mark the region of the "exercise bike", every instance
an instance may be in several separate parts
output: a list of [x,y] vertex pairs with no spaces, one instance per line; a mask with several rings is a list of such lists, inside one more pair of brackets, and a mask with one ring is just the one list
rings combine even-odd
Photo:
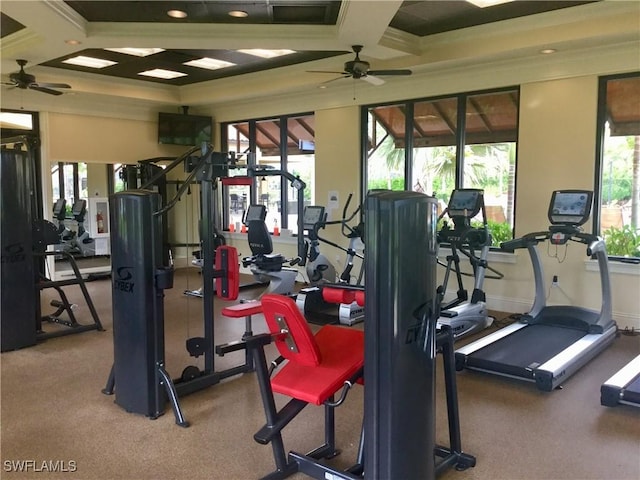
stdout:
[[[305,207],[305,228],[308,232],[309,253],[307,271],[312,286],[300,289],[296,298],[296,303],[299,309],[307,318],[309,322],[319,324],[338,323],[351,326],[364,320],[364,306],[358,305],[356,301],[349,303],[335,303],[326,300],[323,294],[323,285],[333,286],[337,285],[361,285],[364,272],[362,263],[359,273],[354,282],[352,276],[355,258],[363,259],[364,255],[359,252],[362,242],[364,227],[362,222],[352,228],[349,224],[360,210],[360,206],[347,218],[347,211],[352,197],[351,193],[345,204],[341,221],[327,221],[323,206]],[[329,263],[325,256],[320,253],[319,246],[320,241],[330,245],[346,253],[345,268],[337,279],[335,270]],[[318,232],[328,225],[337,225],[341,225],[341,233],[350,240],[347,248],[320,236]]]
[[[443,303],[437,325],[441,328],[444,324],[451,329],[455,340],[480,331],[492,325],[494,319],[488,313],[483,285],[485,278],[501,279],[503,274],[488,266],[487,259],[492,241],[487,225],[482,189],[457,189],[452,192],[447,208],[440,214],[439,221],[447,214],[453,223],[452,229],[446,221],[437,235],[438,244],[450,246],[451,252],[446,258],[446,269],[443,284],[437,288],[440,299],[444,297],[451,272],[455,273],[458,286],[456,298],[447,303]],[[474,279],[474,286],[470,301],[462,279],[462,275],[472,275]],[[462,273],[460,266],[460,253],[468,257],[474,274]],[[471,220],[482,211],[482,227],[471,226]],[[487,278],[486,273],[487,268],[496,274]]]

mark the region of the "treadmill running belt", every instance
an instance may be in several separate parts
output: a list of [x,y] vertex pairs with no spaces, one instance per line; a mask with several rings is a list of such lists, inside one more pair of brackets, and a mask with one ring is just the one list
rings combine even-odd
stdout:
[[497,341],[492,343],[472,354],[466,359],[469,366],[526,378],[532,378],[532,370],[543,364],[584,336],[587,332],[571,329],[538,324],[525,327]]
[[634,403],[640,404],[640,375],[638,375],[632,382],[628,384],[624,391],[623,396],[623,400]]

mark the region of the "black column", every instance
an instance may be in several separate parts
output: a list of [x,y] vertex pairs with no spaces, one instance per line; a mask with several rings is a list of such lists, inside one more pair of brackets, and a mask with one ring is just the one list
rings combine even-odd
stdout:
[[1,248],[1,334],[1,352],[30,346],[36,343],[36,310],[39,297],[35,284],[36,279],[32,251],[32,214],[34,189],[39,187],[34,185],[35,171],[29,152],[17,149],[7,149],[3,148],[1,154],[0,172],[1,186],[0,190]]
[[376,191],[367,197],[365,214],[366,236],[366,255],[365,278],[366,291],[365,367],[365,477],[372,479],[416,479],[427,480],[435,477],[434,441],[435,431],[435,334],[437,315],[434,311],[436,290],[436,236],[437,204],[434,198],[415,192]]
[[146,190],[137,190],[116,193],[110,197],[113,329],[114,349],[115,402],[129,412],[139,413],[155,418],[163,413],[166,397],[158,376],[158,367],[164,363],[164,329],[163,290],[156,285],[156,273],[162,266],[162,251],[161,218],[152,214],[160,209],[160,194]]

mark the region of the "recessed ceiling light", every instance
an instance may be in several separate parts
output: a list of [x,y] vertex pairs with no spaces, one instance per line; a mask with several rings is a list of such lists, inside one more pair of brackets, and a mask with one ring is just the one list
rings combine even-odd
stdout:
[[185,65],[212,70],[228,67],[236,65],[235,63],[206,57],[194,60],[187,62],[182,63]]
[[245,18],[249,16],[248,12],[240,10],[233,10],[228,12],[228,15],[237,18]]
[[139,57],[144,57],[165,51],[164,49],[160,48],[134,48],[127,47],[123,48],[105,48],[104,50],[112,51],[114,52],[126,54]]
[[187,13],[181,10],[169,10],[168,12],[167,10],[167,15],[173,18],[177,18],[180,19],[185,18],[188,16]]
[[328,87],[325,85],[319,85],[318,88],[321,89],[325,89]]
[[514,1],[515,0],[467,0],[467,2],[471,3],[476,6],[480,8],[484,8],[489,7]]
[[82,43],[78,40],[72,39],[67,39],[69,40],[65,40],[65,43],[69,45],[79,45]]
[[91,68],[99,69],[114,65],[118,62],[108,60],[91,57],[83,56],[77,56],[65,60],[61,63],[65,63],[80,66]]
[[290,54],[297,53],[293,50],[281,49],[272,50],[264,49],[241,49],[237,51],[239,52],[256,56],[263,58],[273,58]]
[[545,48],[547,49],[543,49],[538,53],[545,54],[552,54],[557,52],[557,50],[552,48]]
[[139,72],[138,75],[140,75],[157,78],[166,79],[172,79],[184,76],[188,75],[187,74],[180,72],[161,69],[154,69],[142,72]]

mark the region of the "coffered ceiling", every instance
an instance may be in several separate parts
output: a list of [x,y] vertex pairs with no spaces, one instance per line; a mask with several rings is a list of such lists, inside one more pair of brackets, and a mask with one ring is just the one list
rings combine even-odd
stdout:
[[[620,4],[630,2],[592,1],[518,1],[482,8],[464,0],[445,1],[356,0],[346,1],[308,0],[200,1],[44,1],[3,0],[0,7],[2,21],[0,50],[3,81],[7,81],[7,75],[18,70],[17,59],[27,59],[26,72],[36,76],[38,82],[61,82],[69,84],[74,94],[93,93],[104,95],[146,97],[153,101],[178,103],[185,97],[208,93],[212,102],[224,90],[226,97],[261,95],[316,88],[332,80],[341,78],[345,62],[353,59],[352,45],[364,45],[361,58],[370,63],[372,70],[410,69],[415,75],[451,62],[482,61],[538,52],[542,48],[581,48],[596,43],[625,41],[626,29],[616,36],[608,26],[603,32],[577,33],[571,24],[582,21],[596,21],[598,12],[621,10]],[[112,61],[112,65],[98,69],[65,63],[76,56],[87,56]],[[226,61],[231,65],[211,70],[184,64],[202,57]],[[240,49],[286,49],[293,52],[273,58],[262,58]],[[143,58],[105,48],[162,48]],[[176,71],[182,76],[174,79],[160,79],[140,74],[153,69]],[[173,18],[167,15],[168,8],[185,12],[186,18]],[[230,11],[244,12],[243,17],[231,16]],[[389,83],[395,82],[394,77],[382,77]],[[14,93],[3,86],[3,95]],[[510,40],[496,44],[498,38]],[[29,95],[44,95],[29,90]],[[458,42],[462,48],[451,49]]]

